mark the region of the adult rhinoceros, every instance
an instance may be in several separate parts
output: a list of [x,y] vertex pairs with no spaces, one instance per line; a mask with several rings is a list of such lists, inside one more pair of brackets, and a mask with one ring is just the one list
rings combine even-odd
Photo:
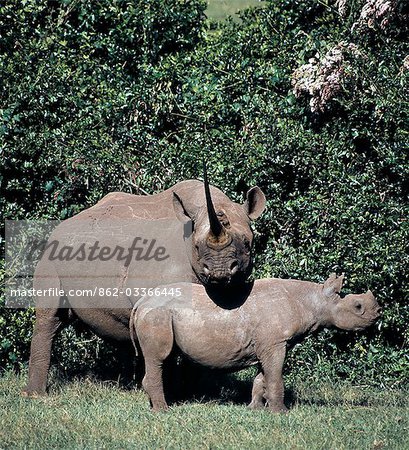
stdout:
[[[95,205],[58,225],[49,239],[57,239],[60,244],[70,244],[82,235],[98,240],[101,233],[110,234],[110,245],[118,244],[116,235],[110,228],[122,220],[135,225],[136,231],[141,220],[154,226],[161,221],[172,220],[179,224],[179,231],[171,236],[172,244],[186,250],[189,257],[186,276],[174,275],[174,281],[184,281],[188,279],[205,285],[214,284],[224,285],[245,280],[251,271],[251,251],[253,236],[249,221],[256,219],[265,208],[265,196],[258,187],[251,188],[243,205],[231,201],[221,190],[209,185],[205,173],[205,182],[194,180],[182,181],[160,194],[141,196],[118,192],[108,194]],[[103,298],[87,298],[78,306],[73,306],[72,299],[65,296],[71,287],[86,289],[95,281],[95,273],[101,273],[101,261],[64,261],[42,258],[37,267],[34,279],[34,288],[47,290],[53,287],[55,295],[51,294],[41,308],[37,306],[35,327],[31,345],[29,368],[29,382],[22,395],[31,396],[45,394],[53,339],[58,331],[75,319],[79,319],[101,337],[124,343],[129,341],[129,320],[132,306],[131,302],[101,307]],[[98,286],[122,287],[131,285],[132,277],[142,266],[143,260],[126,264],[123,258],[109,262],[109,277],[100,276],[97,281]],[[168,275],[164,280],[164,271],[156,270],[155,275],[155,285],[172,282]],[[186,223],[191,223],[192,227],[186,236]]]

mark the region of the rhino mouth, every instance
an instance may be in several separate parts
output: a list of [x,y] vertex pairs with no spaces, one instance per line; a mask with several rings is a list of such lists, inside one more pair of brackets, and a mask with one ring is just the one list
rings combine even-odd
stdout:
[[203,283],[203,284],[210,285],[226,285],[231,283],[233,277],[229,274],[225,273],[225,274],[210,275],[208,272],[207,274],[205,269],[204,273],[201,278]]
[[373,325],[377,322],[381,315],[379,311],[376,311],[375,313],[370,316],[363,318],[362,317],[363,321],[362,325],[358,325],[358,326],[354,328],[354,331],[360,331],[364,330],[369,327]]
[[250,268],[243,272],[238,269],[238,264],[234,263],[231,267],[229,272],[212,275],[205,272],[198,276],[200,280],[204,285],[209,285],[214,286],[216,285],[221,286],[225,286],[229,285],[238,284],[245,282],[251,272],[251,268]]
[[231,284],[231,277],[220,277],[222,278],[214,279],[208,279],[206,284],[215,285],[226,285]]

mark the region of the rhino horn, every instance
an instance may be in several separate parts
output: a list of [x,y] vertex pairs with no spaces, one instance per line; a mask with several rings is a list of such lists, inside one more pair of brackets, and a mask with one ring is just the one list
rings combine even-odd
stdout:
[[220,222],[218,218],[211,198],[209,182],[208,180],[206,164],[204,162],[203,166],[204,172],[204,181],[205,195],[209,220],[210,227],[209,240],[212,244],[218,244],[222,245],[227,243],[228,239],[227,233],[223,226]]
[[207,174],[207,170],[205,162],[204,165],[204,181],[205,195],[210,226],[210,230],[214,237],[219,237],[223,231],[223,227],[219,220],[215,211],[213,203],[211,197],[209,184]]

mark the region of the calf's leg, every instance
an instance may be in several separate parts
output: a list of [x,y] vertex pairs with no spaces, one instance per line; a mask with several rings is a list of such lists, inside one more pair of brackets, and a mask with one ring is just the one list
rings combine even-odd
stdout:
[[286,353],[286,347],[284,343],[276,346],[261,360],[265,383],[265,391],[264,395],[267,407],[273,412],[288,412],[288,410],[284,404],[284,385],[282,375],[283,366]]
[[252,393],[252,398],[251,403],[247,406],[251,409],[259,409],[264,407],[264,398],[265,384],[264,377],[263,373],[260,372],[255,378],[253,382]]
[[153,411],[167,410],[168,406],[165,399],[163,384],[163,364],[165,360],[171,352],[173,345],[173,333],[170,312],[161,310],[151,310],[137,318],[135,327],[137,336],[145,361],[145,375],[142,382],[143,387],[149,396]]
[[150,358],[145,361],[145,366],[146,372],[142,382],[142,385],[144,389],[148,394],[153,411],[159,411],[169,409],[164,395],[163,382],[163,361],[154,358]]

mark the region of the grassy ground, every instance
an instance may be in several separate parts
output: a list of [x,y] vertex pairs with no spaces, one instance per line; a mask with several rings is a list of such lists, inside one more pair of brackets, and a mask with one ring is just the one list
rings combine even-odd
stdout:
[[[195,449],[208,448],[239,449],[378,449],[409,449],[409,415],[407,391],[385,391],[341,385],[329,385],[311,386],[302,381],[287,393],[291,409],[289,415],[277,415],[264,411],[249,411],[243,404],[227,402],[229,398],[240,402],[240,394],[230,390],[231,379],[221,387],[221,401],[188,401],[171,407],[170,412],[155,414],[151,412],[145,394],[141,391],[122,389],[112,383],[93,382],[87,379],[54,385],[49,396],[35,400],[28,400],[20,397],[19,393],[26,378],[8,374],[0,378],[0,448],[85,448],[113,449],[120,448],[172,448]],[[241,380],[240,389],[249,389],[249,383]]]
[[229,16],[234,16],[237,12],[237,11],[245,9],[249,7],[262,6],[263,2],[259,0],[208,0],[208,5],[206,11],[206,16],[212,19],[219,20],[224,19]]

